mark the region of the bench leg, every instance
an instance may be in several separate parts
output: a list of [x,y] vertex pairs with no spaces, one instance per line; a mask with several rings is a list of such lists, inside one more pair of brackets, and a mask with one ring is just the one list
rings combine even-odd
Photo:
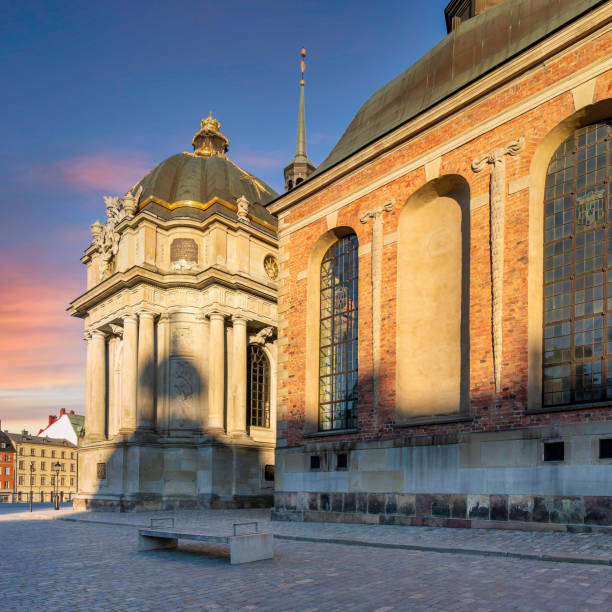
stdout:
[[274,554],[273,549],[273,534],[269,533],[255,534],[242,535],[230,537],[230,560],[231,564],[238,564],[273,558]]
[[165,538],[159,538],[157,537],[138,535],[138,551],[156,550],[165,549],[172,549],[177,547],[178,541],[177,539]]

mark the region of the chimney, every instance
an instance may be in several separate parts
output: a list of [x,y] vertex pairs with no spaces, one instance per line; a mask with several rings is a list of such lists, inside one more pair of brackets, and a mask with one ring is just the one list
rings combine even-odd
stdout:
[[55,422],[56,418],[54,415],[49,415],[48,418],[48,426],[50,426]]
[[60,411],[60,417],[66,414],[66,412],[65,408],[61,408]]
[[70,414],[74,415],[75,414],[74,410],[70,410]]

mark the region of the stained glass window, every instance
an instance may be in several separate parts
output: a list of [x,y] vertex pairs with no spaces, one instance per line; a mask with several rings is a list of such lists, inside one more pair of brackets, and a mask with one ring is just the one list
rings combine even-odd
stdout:
[[543,404],[548,406],[601,401],[612,398],[612,318],[608,320],[607,309],[612,306],[612,206],[610,176],[610,122],[589,125],[575,132],[556,151],[548,167],[545,190],[544,285],[544,337]]
[[248,348],[248,368],[249,378],[247,404],[248,408],[248,425],[258,427],[270,428],[270,368],[268,360],[263,349],[257,345],[250,345]]
[[342,238],[329,249],[323,258],[320,270],[320,321],[319,366],[319,431],[353,428],[357,425],[358,349],[358,244],[357,237],[353,234]]

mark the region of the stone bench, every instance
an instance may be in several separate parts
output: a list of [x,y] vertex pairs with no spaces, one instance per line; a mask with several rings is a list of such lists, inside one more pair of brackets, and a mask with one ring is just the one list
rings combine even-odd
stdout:
[[[273,558],[273,534],[269,532],[259,532],[257,523],[233,524],[233,535],[214,535],[200,532],[180,530],[173,527],[169,528],[139,528],[138,533],[138,551],[168,549],[177,548],[178,539],[229,544],[230,548],[230,564],[239,564]],[[255,533],[237,534],[236,528],[245,525],[255,525]]]

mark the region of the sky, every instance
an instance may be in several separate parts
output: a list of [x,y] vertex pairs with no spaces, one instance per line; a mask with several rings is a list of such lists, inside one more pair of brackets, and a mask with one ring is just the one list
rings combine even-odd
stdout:
[[0,414],[1,429],[39,431],[61,407],[84,414],[85,347],[82,321],[66,314],[67,304],[85,291],[85,267],[79,260],[91,241],[90,224],[104,216],[103,195],[122,195],[157,163],[178,152],[191,151],[191,140],[201,121],[211,110],[230,142],[229,156],[235,162],[282,193],[284,167],[295,153],[301,46],[306,48],[306,123],[308,155],[317,166],[327,156],[363,103],[379,88],[409,67],[446,35],[443,10],[449,0],[326,0],[277,1],[201,0],[97,2],[5,0],[0,5],[0,75],[4,93],[0,98]]

